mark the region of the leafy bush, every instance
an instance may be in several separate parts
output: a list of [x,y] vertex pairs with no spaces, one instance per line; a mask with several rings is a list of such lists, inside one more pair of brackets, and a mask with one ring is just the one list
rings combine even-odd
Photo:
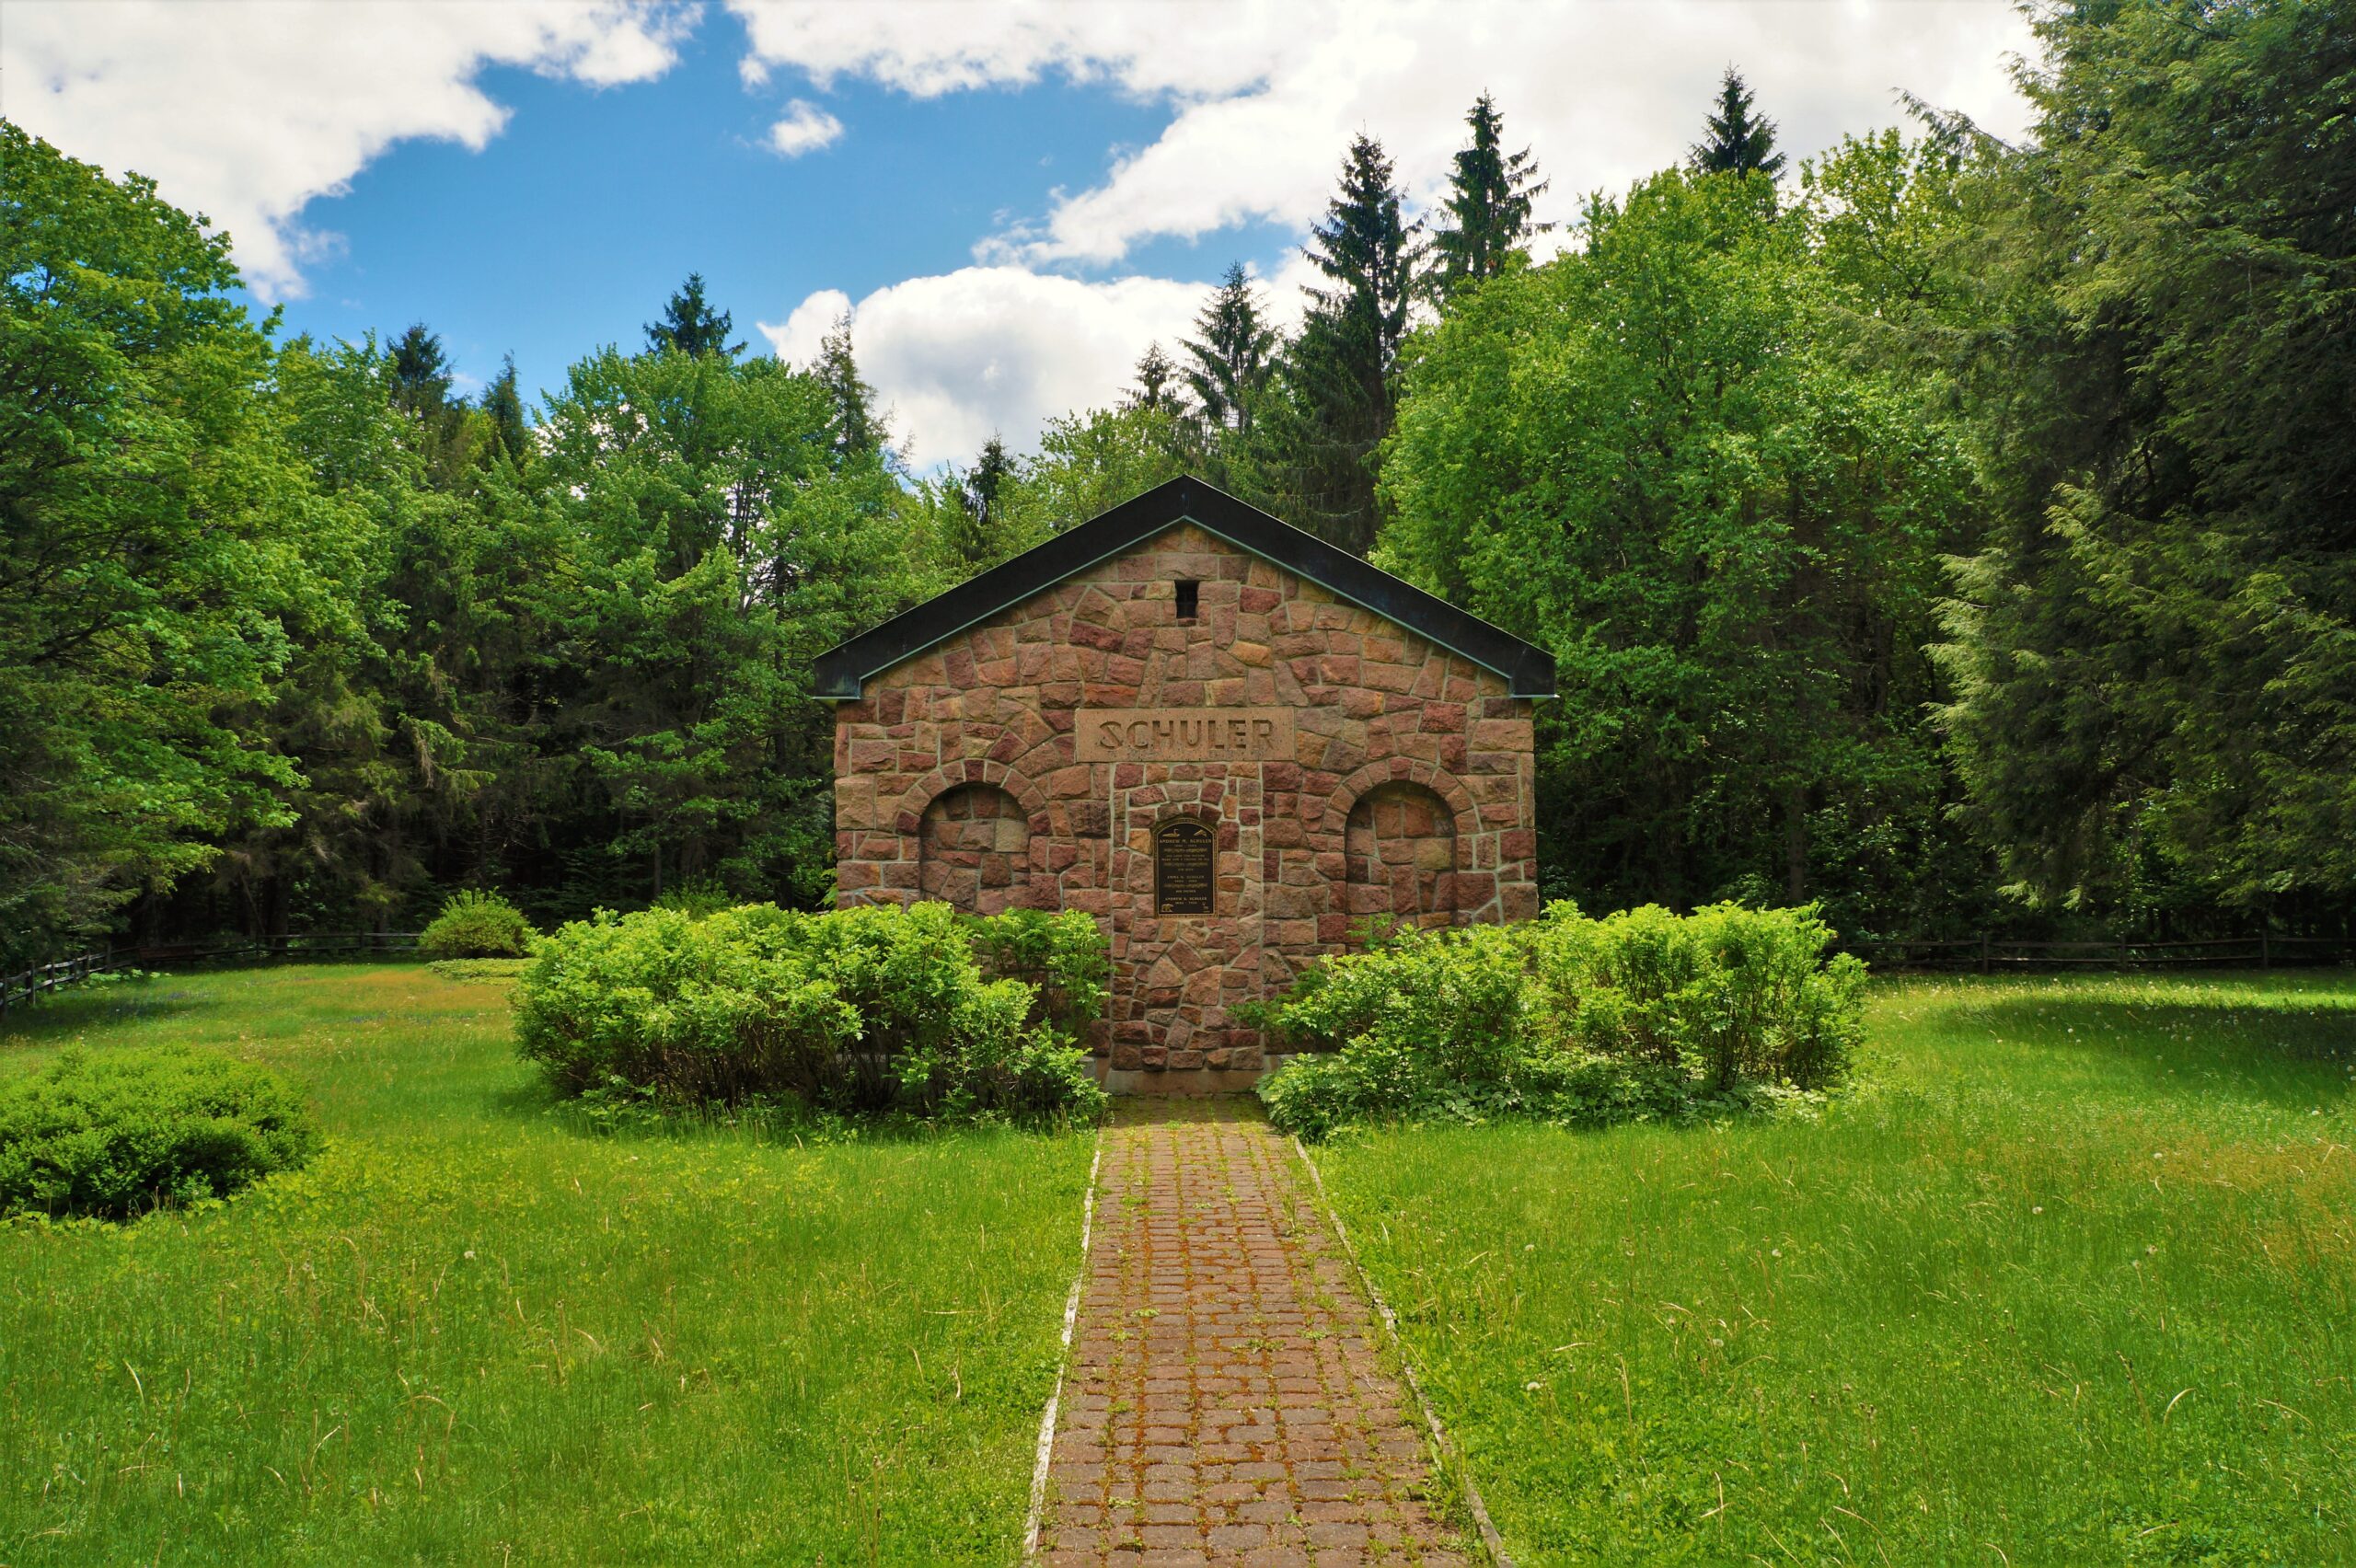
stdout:
[[1835,1087],[1850,1074],[1861,1039],[1863,964],[1850,955],[1824,956],[1833,934],[1810,908],[1762,911],[1722,904],[1682,917],[1653,905],[1593,920],[1565,902],[1525,925],[1405,933],[1322,963],[1260,1015],[1281,1044],[1304,1052],[1262,1082],[1261,1094],[1277,1125],[1316,1139],[1348,1123],[1445,1116],[1472,1120],[1515,1114],[1588,1124],[1676,1114]]
[[[812,915],[756,904],[698,917],[665,908],[571,923],[537,946],[516,996],[519,1048],[569,1094],[628,1086],[677,1101],[733,1103],[784,1093],[826,1110],[945,1116],[1097,1114],[1103,1099],[1075,1037],[1103,1000],[1103,940],[1088,917],[960,917],[945,905],[923,904],[905,911],[884,905]],[[994,967],[1035,972],[1040,979],[986,975],[976,948],[989,952]]]
[[464,888],[449,896],[437,917],[420,934],[420,949],[433,959],[518,958],[527,955],[536,934],[526,917],[497,892]]
[[0,1212],[126,1218],[167,1204],[225,1197],[272,1172],[300,1167],[316,1153],[320,1139],[296,1090],[274,1073],[224,1056],[171,1047],[95,1055],[71,1049],[40,1073],[0,1083]]

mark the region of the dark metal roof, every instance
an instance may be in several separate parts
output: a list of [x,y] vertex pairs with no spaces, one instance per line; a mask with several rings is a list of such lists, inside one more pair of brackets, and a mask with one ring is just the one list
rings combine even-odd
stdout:
[[1508,679],[1513,696],[1542,698],[1555,695],[1553,659],[1548,652],[1190,475],[1160,485],[835,647],[816,661],[814,695],[825,700],[856,700],[864,680],[1100,561],[1125,553],[1176,523],[1190,522],[1230,544],[1261,557]]

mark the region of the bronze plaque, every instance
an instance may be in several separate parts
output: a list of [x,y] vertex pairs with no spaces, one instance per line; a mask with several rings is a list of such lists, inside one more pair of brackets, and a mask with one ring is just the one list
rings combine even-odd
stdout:
[[1291,761],[1295,755],[1294,713],[1288,707],[1243,708],[1080,709],[1075,714],[1074,755],[1078,762],[1162,761]]
[[1153,838],[1156,915],[1209,915],[1215,911],[1215,835],[1210,827],[1200,822],[1181,817],[1158,828]]

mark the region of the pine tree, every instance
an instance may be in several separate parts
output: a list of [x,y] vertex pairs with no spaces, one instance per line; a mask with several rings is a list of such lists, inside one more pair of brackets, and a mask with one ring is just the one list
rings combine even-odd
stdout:
[[1126,406],[1136,409],[1157,409],[1175,414],[1184,412],[1181,396],[1173,385],[1179,378],[1178,368],[1163,351],[1158,341],[1153,341],[1140,358],[1136,367],[1137,386],[1125,400]]
[[1472,133],[1471,144],[1455,154],[1450,193],[1444,204],[1449,222],[1433,236],[1440,262],[1433,282],[1443,301],[1506,269],[1518,257],[1527,259],[1523,248],[1530,236],[1553,226],[1530,223],[1533,199],[1549,189],[1547,182],[1536,179],[1537,169],[1528,149],[1508,156],[1502,152],[1502,120],[1490,95],[1483,93],[1465,119]]
[[873,412],[874,388],[861,378],[853,352],[850,317],[846,314],[837,319],[832,330],[822,339],[820,356],[811,370],[827,388],[834,405],[835,450],[839,459],[871,453],[884,444],[885,432]]
[[1311,303],[1300,336],[1286,357],[1282,427],[1271,433],[1270,484],[1297,519],[1344,548],[1362,553],[1371,547],[1376,530],[1375,463],[1394,418],[1394,368],[1406,329],[1423,248],[1415,236],[1419,225],[1403,224],[1393,168],[1379,143],[1362,134],[1355,139],[1345,162],[1340,186],[1305,253],[1334,287],[1309,289]]
[[1748,174],[1756,170],[1773,179],[1785,165],[1784,156],[1774,150],[1775,122],[1754,115],[1752,95],[1738,71],[1729,66],[1725,73],[1715,110],[1706,120],[1706,139],[1691,149],[1692,161],[1696,172]]
[[483,392],[480,407],[491,421],[499,447],[512,461],[522,462],[527,451],[528,433],[513,353],[504,357],[502,372]]
[[1195,320],[1199,339],[1180,340],[1193,364],[1184,373],[1207,422],[1246,436],[1252,429],[1253,406],[1267,379],[1278,334],[1263,322],[1255,292],[1241,263],[1231,264],[1219,287]]
[[743,351],[745,343],[726,341],[733,328],[733,313],[713,311],[706,298],[704,282],[699,273],[690,272],[682,289],[670,295],[663,320],[645,326],[649,352],[659,352],[666,348],[688,354],[715,352],[731,359]]

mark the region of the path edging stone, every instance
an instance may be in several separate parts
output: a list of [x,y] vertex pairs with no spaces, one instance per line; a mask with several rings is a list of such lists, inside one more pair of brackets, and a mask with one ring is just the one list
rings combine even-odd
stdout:
[[1021,1554],[1025,1561],[1036,1558],[1060,1397],[1068,1367],[1078,1312],[1089,1275],[1093,1212],[1103,1147],[1103,1135],[1100,1125],[1088,1177],[1080,1244],[1080,1262],[1068,1297],[1063,1317],[1057,1376],[1042,1416]]
[[1308,1170],[1315,1194],[1397,1355],[1404,1381],[1425,1420],[1442,1463],[1453,1470],[1486,1551],[1497,1568],[1516,1568],[1471,1473],[1470,1462],[1449,1435],[1429,1400],[1389,1302],[1362,1262],[1345,1225],[1323,1183],[1321,1170],[1297,1134],[1291,1139],[1296,1154]]

